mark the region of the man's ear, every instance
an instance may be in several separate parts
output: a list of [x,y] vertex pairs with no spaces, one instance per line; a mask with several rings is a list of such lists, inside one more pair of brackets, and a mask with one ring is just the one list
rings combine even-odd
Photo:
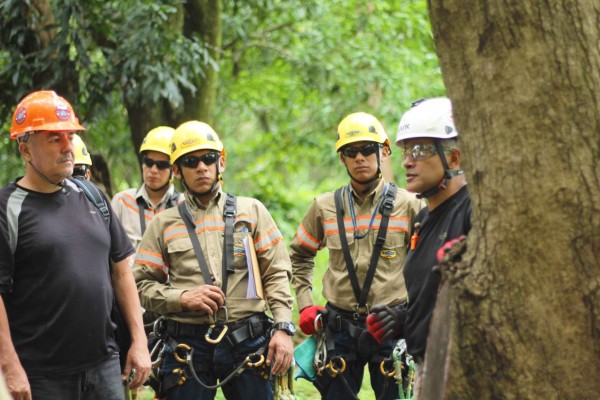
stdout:
[[32,158],[29,146],[27,142],[19,142],[18,148],[20,153],[25,160],[29,162]]
[[220,173],[223,173],[225,171],[226,165],[226,161],[225,157],[221,156],[219,158],[219,169]]
[[456,169],[460,169],[461,161],[461,151],[458,149],[454,149],[449,152],[449,156],[448,160],[449,168],[453,170]]
[[181,179],[181,172],[178,165],[175,163],[173,164],[172,165],[172,170],[173,174],[176,178]]
[[341,163],[345,166],[345,158],[342,152],[340,150],[339,155]]

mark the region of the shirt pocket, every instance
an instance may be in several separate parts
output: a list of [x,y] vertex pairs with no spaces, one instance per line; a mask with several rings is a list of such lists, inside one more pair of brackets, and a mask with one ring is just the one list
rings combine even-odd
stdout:
[[[347,269],[345,260],[344,255],[342,243],[339,233],[334,233],[325,237],[325,245],[329,252],[329,261],[330,259],[329,267],[334,270],[339,271],[346,271]],[[353,251],[355,244],[355,240],[353,235],[346,235],[347,240],[348,244],[348,250],[352,258]],[[355,261],[353,257],[353,263],[356,263],[356,259]]]
[[[387,231],[386,238],[384,244],[381,249],[379,256],[378,267],[389,268],[402,268],[405,256],[405,232],[393,232]],[[377,234],[375,234],[373,238],[373,245],[374,247],[377,239]]]
[[[247,258],[249,255],[246,251],[246,246],[250,246],[254,246],[253,240],[249,233],[250,232],[234,232],[233,237],[233,258],[234,266],[236,270],[245,270],[248,268],[247,263]],[[244,243],[248,237],[246,245]]]

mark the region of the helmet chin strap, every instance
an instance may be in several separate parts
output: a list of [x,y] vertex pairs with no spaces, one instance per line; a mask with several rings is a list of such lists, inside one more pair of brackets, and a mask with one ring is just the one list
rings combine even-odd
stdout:
[[52,185],[58,186],[60,188],[66,193],[66,189],[64,181],[64,179],[58,182],[53,182],[47,177],[40,172],[34,165],[31,161],[28,161],[28,162],[38,176],[46,182]]
[[440,140],[435,140],[435,145],[441,160],[444,170],[444,175],[442,179],[439,184],[421,193],[417,194],[417,198],[421,199],[424,198],[429,198],[433,196],[439,192],[446,189],[448,184],[449,180],[456,176],[464,174],[464,170],[450,170],[447,161],[442,144]]
[[[221,180],[221,175],[218,162],[217,163],[216,167],[217,177],[211,186],[211,187],[208,191],[204,192],[197,192],[191,189],[187,184],[182,173],[182,181],[184,186],[189,193],[193,196],[197,198],[204,197],[213,193],[218,189],[218,185]],[[181,166],[180,169],[181,171]]]

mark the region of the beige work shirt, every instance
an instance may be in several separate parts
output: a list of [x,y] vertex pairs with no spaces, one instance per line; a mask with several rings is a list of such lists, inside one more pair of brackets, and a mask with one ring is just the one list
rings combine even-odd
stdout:
[[[323,278],[323,295],[326,300],[335,306],[352,312],[358,304],[354,294],[343,254],[337,221],[334,192],[328,192],[316,197],[301,223],[291,244],[290,258],[292,262],[293,274],[292,284],[297,296],[298,306],[300,310],[313,304],[312,290],[313,284],[314,259],[318,250],[327,248],[329,253],[328,266]],[[379,257],[376,270],[367,300],[369,306],[380,304],[395,305],[405,300],[407,294],[402,272],[409,239],[410,222],[425,204],[404,189],[398,188],[392,212],[389,219],[386,238]],[[371,224],[371,219],[388,184],[382,179],[374,190],[366,196],[362,204],[349,183],[343,188],[344,210],[344,226],[350,252],[361,290],[367,273],[382,218],[381,213],[377,211]],[[348,196],[349,188],[351,193],[355,218],[353,223]]]
[[[235,272],[229,275],[226,296],[226,305],[230,323],[259,312],[271,311],[275,323],[291,321],[293,301],[290,289],[291,264],[283,237],[268,211],[260,201],[245,197],[237,197],[237,213],[234,224],[234,260]],[[155,216],[146,230],[135,257],[133,270],[143,308],[183,323],[198,324],[212,323],[213,319],[203,312],[182,310],[180,299],[183,292],[205,284],[189,235],[177,207],[166,210]],[[223,211],[226,195],[221,190],[206,208],[201,206],[186,192],[185,201],[196,224],[196,232],[212,277],[218,286],[222,288],[222,262],[225,225],[223,217]],[[243,240],[247,237],[251,234],[261,273],[265,299],[248,297],[248,267]],[[220,311],[219,318],[224,317]]]
[[[134,248],[137,248],[142,238],[138,204],[138,199],[143,200],[146,205],[144,212],[146,226],[154,217],[154,216],[165,209],[168,201],[173,196],[175,189],[172,183],[162,197],[158,204],[153,204],[144,185],[139,189],[132,188],[118,193],[112,199],[111,204],[116,216],[119,218]],[[180,194],[178,203],[184,200],[183,194]]]

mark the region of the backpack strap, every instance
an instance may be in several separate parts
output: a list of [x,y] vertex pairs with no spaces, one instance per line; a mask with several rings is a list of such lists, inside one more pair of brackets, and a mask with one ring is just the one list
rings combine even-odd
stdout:
[[102,194],[99,188],[93,183],[87,180],[82,177],[77,177],[75,178],[69,178],[69,180],[79,187],[86,196],[98,209],[100,211],[107,229],[111,230],[110,229],[110,223],[111,217],[108,205],[105,198]]

